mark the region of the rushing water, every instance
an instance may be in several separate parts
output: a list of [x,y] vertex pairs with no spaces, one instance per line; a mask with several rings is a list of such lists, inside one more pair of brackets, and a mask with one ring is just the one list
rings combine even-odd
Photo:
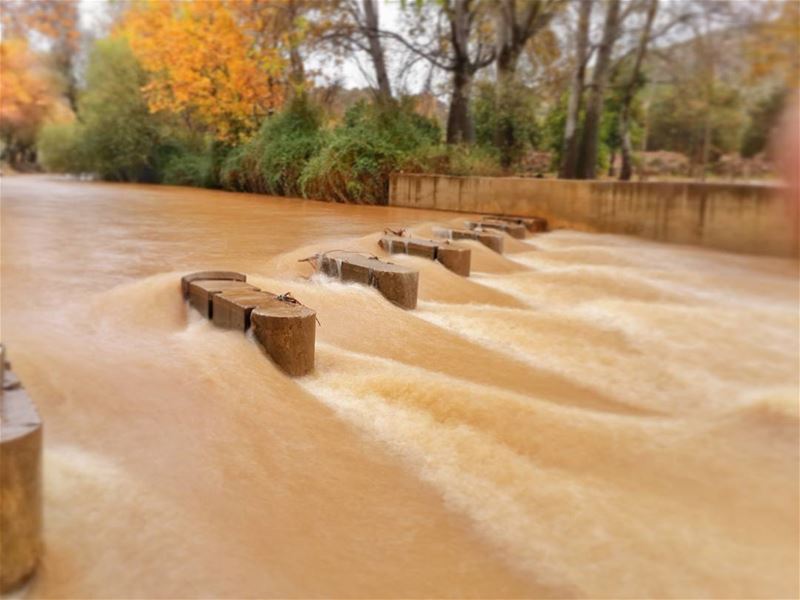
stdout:
[[[444,213],[337,205],[178,188],[79,183],[32,177],[2,179],[2,337],[46,424],[45,477],[46,556],[30,594],[45,597],[325,596],[796,597],[798,590],[798,263],[659,244],[624,237],[557,231],[519,242],[508,238],[504,257],[472,242],[474,274],[465,280],[422,258],[392,258],[421,270],[420,309],[408,313],[387,303],[374,290],[313,277],[302,258],[322,249],[360,249],[378,254],[377,233],[385,226],[411,226],[422,232],[458,216]],[[215,328],[187,310],[179,294],[179,274],[208,267],[240,270],[265,289],[291,293],[319,312],[316,372],[296,381],[283,377],[247,336]]]

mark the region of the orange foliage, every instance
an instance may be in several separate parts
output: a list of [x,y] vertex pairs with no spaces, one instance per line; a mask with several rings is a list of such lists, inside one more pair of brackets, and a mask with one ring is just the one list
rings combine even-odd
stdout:
[[241,141],[257,127],[263,117],[283,102],[283,85],[278,81],[284,65],[278,53],[272,47],[258,46],[242,30],[231,12],[223,2],[202,0],[193,2],[150,1],[135,7],[124,18],[117,33],[127,37],[133,51],[150,77],[150,83],[143,89],[151,111],[166,111],[182,115],[190,125],[212,132],[218,139],[230,142]]
[[72,55],[77,52],[79,44],[78,11],[78,2],[59,0],[3,0],[0,16],[5,36],[20,37],[28,37],[30,32],[35,32],[51,41],[56,47],[56,51]]
[[333,26],[332,17],[343,12],[342,0],[272,0],[268,2],[261,0],[224,0],[241,26],[254,41],[258,48],[276,48],[290,65],[290,80],[295,87],[302,87],[306,74],[300,50],[303,45],[307,48],[313,47]]
[[0,129],[7,144],[31,144],[39,128],[58,106],[55,83],[40,61],[38,56],[31,51],[25,41],[20,39],[11,39],[0,42],[0,67],[2,74],[0,81]]
[[43,38],[48,44],[48,51],[54,67],[61,77],[65,92],[74,108],[77,96],[73,65],[80,43],[78,1],[52,0],[1,0],[3,5],[0,14],[4,38],[17,38],[31,41],[35,34],[39,39]]
[[[751,64],[751,76],[756,79],[780,74],[784,79],[787,87],[796,87],[800,78],[800,3],[796,0],[783,1],[777,4],[777,15],[756,27],[755,34],[746,44]],[[775,3],[771,3],[765,8],[775,8]]]

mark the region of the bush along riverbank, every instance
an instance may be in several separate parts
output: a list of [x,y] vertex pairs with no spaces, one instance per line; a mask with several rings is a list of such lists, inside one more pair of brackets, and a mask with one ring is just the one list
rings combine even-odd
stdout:
[[324,110],[303,93],[296,93],[281,110],[265,117],[256,133],[222,141],[211,132],[197,133],[189,121],[149,110],[142,92],[148,81],[125,40],[114,39],[98,42],[90,58],[85,88],[78,102],[77,118],[71,122],[46,125],[38,137],[39,162],[49,171],[63,173],[90,173],[104,180],[161,183],[337,201],[382,204],[387,200],[390,173],[403,171],[493,175],[501,172],[496,154],[484,147],[448,146],[442,143],[443,134],[437,120],[417,114],[410,99],[382,103],[362,101],[353,104],[338,122],[327,123]]

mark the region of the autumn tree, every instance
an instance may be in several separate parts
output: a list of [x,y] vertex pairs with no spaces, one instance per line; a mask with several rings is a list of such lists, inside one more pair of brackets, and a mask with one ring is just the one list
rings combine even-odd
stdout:
[[75,65],[80,43],[78,2],[58,0],[2,0],[0,15],[4,38],[16,38],[31,41],[36,36],[38,41],[45,41],[53,64],[62,81],[64,93],[72,109],[77,107],[77,79]]
[[229,143],[244,139],[254,131],[265,116],[283,101],[284,89],[280,82],[284,62],[274,48],[256,44],[241,28],[234,15],[223,2],[146,2],[128,12],[116,33],[127,38],[135,55],[149,76],[144,92],[152,112],[164,111],[180,115],[191,130],[210,132],[217,139]]
[[24,39],[12,39],[0,41],[0,69],[2,73],[0,80],[0,137],[4,146],[3,153],[9,163],[18,168],[34,163],[34,143],[39,129],[58,107],[57,85],[42,61],[41,57],[32,51]]
[[776,78],[787,88],[796,87],[800,78],[800,3],[793,0],[784,0],[780,2],[764,3],[765,14],[753,27],[745,42],[745,47],[749,61],[749,75],[752,80]]

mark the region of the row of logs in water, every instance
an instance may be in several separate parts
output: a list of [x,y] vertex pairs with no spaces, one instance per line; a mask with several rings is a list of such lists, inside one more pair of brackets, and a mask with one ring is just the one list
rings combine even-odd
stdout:
[[[263,290],[247,282],[244,274],[226,271],[206,271],[185,275],[181,281],[183,295],[193,307],[219,327],[245,331],[252,329],[254,336],[277,366],[290,376],[302,376],[313,370],[317,317],[315,311],[296,300],[290,293],[278,294]],[[544,219],[497,216],[475,221],[466,221],[464,228],[433,228],[438,240],[424,239],[407,235],[405,231],[387,231],[377,244],[391,255],[400,253],[427,258],[438,262],[455,273],[465,277],[470,275],[471,249],[452,243],[457,240],[475,240],[502,254],[504,234],[523,240],[528,232],[547,231],[547,223]],[[311,263],[315,270],[345,282],[353,282],[376,288],[387,300],[404,309],[416,309],[419,280],[419,272],[363,253],[338,250],[332,250],[304,259]]]
[[[0,442],[0,565],[0,592],[6,593],[24,584],[34,573],[42,552],[42,494],[41,489],[42,423],[29,397],[10,369],[0,343],[0,420],[2,424]],[[224,271],[207,271],[186,275],[181,280],[183,294],[193,307],[219,327],[244,331],[252,329],[255,337],[278,367],[291,376],[308,374],[314,368],[316,313],[286,293],[280,295],[261,290],[247,282],[244,274]],[[379,241],[379,245],[390,254],[403,253],[436,261],[460,276],[470,275],[471,250],[452,242],[465,239],[478,241],[497,252],[503,252],[503,232],[520,239],[530,232],[546,231],[548,224],[544,220],[501,216],[466,222],[464,228],[436,228],[433,233],[441,239],[433,240],[416,238],[405,233],[388,231]],[[316,270],[346,282],[355,282],[376,288],[386,299],[405,309],[414,309],[417,304],[419,272],[357,252],[331,251],[319,254],[309,259]]]

